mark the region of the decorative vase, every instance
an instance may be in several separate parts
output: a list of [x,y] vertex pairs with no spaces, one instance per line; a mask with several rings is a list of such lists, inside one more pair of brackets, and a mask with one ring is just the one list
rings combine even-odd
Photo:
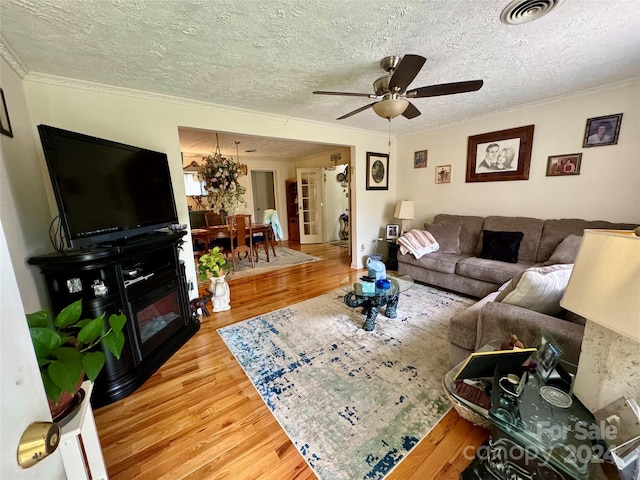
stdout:
[[213,308],[213,312],[218,312],[225,311],[230,309],[230,291],[229,286],[225,279],[225,276],[221,276],[217,277],[211,277],[210,291],[213,295],[211,300]]

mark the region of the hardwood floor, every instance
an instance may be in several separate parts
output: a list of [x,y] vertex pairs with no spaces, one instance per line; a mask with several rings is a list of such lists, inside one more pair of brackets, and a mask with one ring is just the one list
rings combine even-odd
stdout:
[[[218,328],[311,298],[337,288],[342,277],[349,272],[349,259],[344,248],[325,244],[303,245],[283,245],[320,257],[324,260],[276,271],[266,276],[258,276],[230,281],[232,310],[203,317],[200,331],[192,338],[141,387],[128,397],[95,411],[96,422],[108,472],[111,480],[138,479],[162,479],[304,480],[316,478],[268,409],[216,331]],[[479,446],[488,436],[488,432],[472,425],[451,410],[399,466],[389,475],[388,480],[456,479],[469,462],[465,455],[466,446]]]

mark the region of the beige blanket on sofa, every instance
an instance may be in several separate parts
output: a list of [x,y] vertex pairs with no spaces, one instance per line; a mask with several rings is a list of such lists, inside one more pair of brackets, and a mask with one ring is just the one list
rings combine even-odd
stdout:
[[425,254],[439,250],[439,245],[431,233],[427,231],[414,229],[404,233],[397,241],[400,245],[400,252],[403,254],[410,253],[418,259]]

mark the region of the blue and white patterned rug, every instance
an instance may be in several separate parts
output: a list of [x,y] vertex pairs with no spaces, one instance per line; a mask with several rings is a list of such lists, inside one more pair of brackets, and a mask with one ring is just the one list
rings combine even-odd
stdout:
[[380,312],[373,332],[362,331],[364,318],[359,310],[345,306],[340,290],[217,330],[273,414],[319,479],[326,480],[383,479],[431,429],[450,407],[442,391],[441,381],[449,367],[448,320],[475,301],[455,294],[416,284],[400,296],[397,319],[389,319]]

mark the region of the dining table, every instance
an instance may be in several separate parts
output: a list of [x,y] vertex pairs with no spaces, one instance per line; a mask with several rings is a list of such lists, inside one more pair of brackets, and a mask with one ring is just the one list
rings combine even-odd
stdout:
[[[223,239],[231,239],[231,234],[228,225],[217,225],[203,228],[191,229],[192,242],[198,240],[203,242],[205,246],[205,252],[209,253],[209,246],[212,241]],[[251,225],[252,235],[261,234],[266,238],[271,225],[264,223],[255,223]],[[270,262],[268,248],[266,248],[266,254],[267,262]]]

